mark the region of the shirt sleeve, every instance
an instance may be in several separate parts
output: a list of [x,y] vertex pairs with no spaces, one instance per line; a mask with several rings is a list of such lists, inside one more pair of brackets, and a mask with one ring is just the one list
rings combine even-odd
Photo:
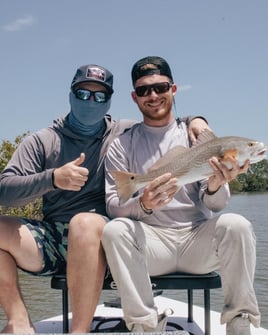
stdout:
[[135,196],[123,204],[119,200],[116,187],[115,181],[111,174],[111,171],[116,170],[124,171],[128,171],[128,161],[125,154],[126,149],[122,147],[118,139],[117,139],[110,145],[105,161],[105,177],[106,199],[106,208],[108,216],[112,218],[119,217],[128,217],[137,220],[147,216],[148,215],[142,209],[139,202],[139,196]]
[[37,136],[31,135],[23,140],[14,153],[11,159],[2,173],[0,179],[0,205],[13,207],[25,205],[31,201],[40,197],[49,191],[55,190],[54,189],[52,178],[53,169],[44,169],[45,163],[45,154],[44,149]]
[[207,179],[201,182],[200,194],[200,198],[208,209],[214,212],[218,212],[224,209],[228,203],[228,202],[230,198],[230,192],[229,185],[230,184],[226,183],[220,187],[217,191],[212,194],[208,194],[207,191]]
[[193,120],[198,118],[203,120],[204,121],[208,124],[208,122],[205,117],[201,116],[185,116],[187,117],[183,117],[179,119],[186,124],[186,125],[188,129],[191,122],[192,120],[193,122]]

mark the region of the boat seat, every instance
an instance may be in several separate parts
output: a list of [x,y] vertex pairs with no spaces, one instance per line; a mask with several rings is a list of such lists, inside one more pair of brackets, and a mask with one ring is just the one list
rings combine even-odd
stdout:
[[[201,275],[177,272],[173,273],[156,276],[151,277],[151,281],[153,290],[187,290],[188,304],[188,322],[193,322],[193,290],[202,289],[204,292],[204,317],[205,335],[210,335],[210,289],[221,288],[221,280],[220,275],[216,272],[211,272],[207,274],[201,274]],[[68,293],[66,275],[64,274],[55,274],[51,279],[51,288],[62,290],[62,303],[63,325],[63,333],[69,333],[68,308]],[[105,279],[103,286],[103,290],[117,290],[116,285],[112,277],[110,276]]]

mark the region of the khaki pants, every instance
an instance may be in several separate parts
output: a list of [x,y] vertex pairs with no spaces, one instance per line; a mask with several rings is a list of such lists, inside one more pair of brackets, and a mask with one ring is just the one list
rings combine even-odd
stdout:
[[134,324],[140,324],[154,329],[157,325],[157,310],[155,306],[149,276],[179,271],[201,274],[215,270],[219,270],[221,274],[224,299],[224,305],[221,317],[221,322],[226,323],[242,312],[248,313],[251,323],[258,328],[260,324],[260,316],[253,287],[254,274],[256,261],[255,238],[251,225],[244,217],[234,214],[223,214],[207,221],[197,226],[177,229],[150,226],[141,222],[123,218],[114,219],[107,224],[104,230],[102,243],[105,250],[108,263],[113,277],[117,285],[121,298],[122,306],[126,323],[130,330]]

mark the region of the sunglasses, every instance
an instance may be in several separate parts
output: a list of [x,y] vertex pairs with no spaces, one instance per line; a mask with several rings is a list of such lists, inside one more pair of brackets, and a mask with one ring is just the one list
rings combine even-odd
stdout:
[[102,103],[106,102],[110,99],[111,95],[106,92],[98,91],[92,91],[85,89],[78,89],[74,91],[74,93],[77,99],[84,100],[84,101],[89,100],[91,96],[93,96],[95,102]]
[[138,96],[140,97],[149,96],[152,92],[153,89],[156,94],[166,93],[172,86],[172,84],[168,82],[160,82],[162,83],[157,83],[149,85],[139,86],[135,88],[135,91],[137,95]]

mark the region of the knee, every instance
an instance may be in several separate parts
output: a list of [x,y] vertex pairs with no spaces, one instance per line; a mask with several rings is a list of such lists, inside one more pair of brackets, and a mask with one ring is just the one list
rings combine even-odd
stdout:
[[109,244],[121,243],[120,240],[125,238],[126,234],[126,232],[130,230],[131,221],[125,218],[117,218],[108,222],[105,226],[103,230],[102,239],[102,244],[105,246]]
[[228,213],[230,214],[223,214],[218,221],[218,228],[226,233],[227,233],[232,236],[232,238],[236,240],[241,238],[242,236],[251,238],[254,237],[253,229],[252,228],[252,224],[244,217],[238,214]]
[[101,239],[102,234],[105,223],[106,223],[104,218],[100,215],[93,213],[79,213],[72,218],[69,225],[69,238],[79,238],[81,242],[81,240],[96,239],[96,238]]

